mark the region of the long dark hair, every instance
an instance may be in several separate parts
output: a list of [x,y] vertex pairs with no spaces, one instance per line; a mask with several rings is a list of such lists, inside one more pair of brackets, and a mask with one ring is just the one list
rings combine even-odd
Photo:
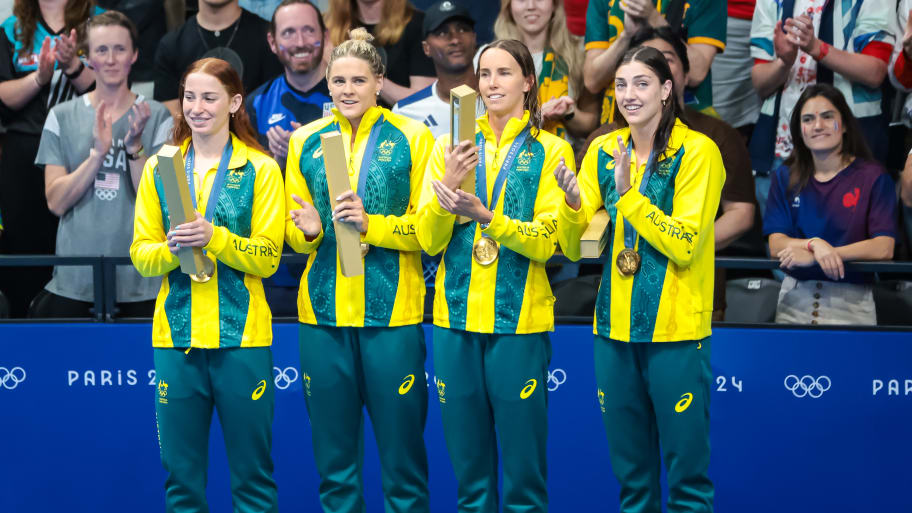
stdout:
[[[34,46],[34,37],[41,14],[38,0],[14,0],[13,7],[13,14],[16,18],[15,30],[16,38],[22,43],[24,55],[31,53]],[[68,34],[74,27],[77,31],[77,43],[84,41],[85,33],[84,22],[91,17],[95,3],[91,0],[69,0],[64,7],[64,27],[60,34]]]
[[[672,84],[672,89],[668,99],[664,104],[662,108],[660,121],[654,137],[653,150],[658,157],[665,153],[677,117],[683,117],[683,113],[674,96],[674,80],[665,56],[658,50],[652,47],[640,46],[628,50],[621,59],[616,69],[631,62],[638,62],[644,65],[655,73],[661,85],[670,80]],[[620,127],[628,126],[626,119],[622,115],[619,102],[615,102],[614,122]]]
[[[244,95],[244,90],[242,82],[236,70],[226,61],[216,58],[205,58],[192,62],[180,80],[178,99],[180,105],[179,114],[175,122],[172,134],[172,144],[180,146],[187,138],[191,137],[191,130],[183,114],[183,103],[186,80],[190,73],[204,73],[215,77],[225,88],[230,98],[237,94]],[[257,138],[245,108],[245,102],[242,101],[238,110],[229,119],[229,130],[248,147],[265,153]]]
[[494,48],[501,49],[509,53],[519,65],[523,77],[531,82],[530,90],[524,93],[523,108],[531,113],[529,120],[532,125],[532,136],[536,137],[542,126],[542,118],[538,95],[538,87],[535,69],[534,61],[527,47],[520,41],[513,39],[499,39],[491,43],[479,53],[478,65],[475,70],[477,76],[480,68],[481,56],[487,51]]
[[815,84],[806,88],[796,103],[791,115],[789,127],[794,147],[792,154],[785,160],[784,164],[789,167],[789,185],[788,190],[793,193],[798,193],[805,187],[815,170],[813,158],[810,150],[806,145],[803,139],[801,129],[801,112],[805,104],[810,100],[816,97],[822,97],[829,101],[841,115],[844,131],[842,138],[841,155],[845,157],[855,157],[873,161],[871,152],[859,128],[858,122],[848,106],[841,92],[830,84]]

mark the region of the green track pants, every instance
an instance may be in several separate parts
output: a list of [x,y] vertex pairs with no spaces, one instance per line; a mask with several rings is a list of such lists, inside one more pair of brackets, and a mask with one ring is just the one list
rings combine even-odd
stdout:
[[311,424],[314,455],[321,480],[319,491],[321,503],[326,513],[363,513],[365,509],[362,481],[363,423],[362,411],[365,406],[372,422],[379,452],[386,513],[429,513],[427,454],[423,436],[427,413],[428,395],[424,365],[426,354],[424,333],[421,325],[387,328],[341,328],[301,324],[300,329],[300,355],[304,392]]
[[622,513],[661,513],[661,463],[664,455],[669,491],[667,513],[712,513],[714,488],[707,474],[710,458],[709,425],[709,406],[712,375],[710,365],[710,337],[700,341],[656,343],[627,343],[596,336],[594,351],[598,397],[609,444],[611,466],[621,486],[620,503]]
[[498,509],[498,470],[497,443],[499,438],[503,460],[503,513],[545,513],[548,509],[546,478],[547,470],[547,381],[551,350],[550,339],[547,333],[520,335],[491,335],[434,327],[434,363],[445,438],[458,483],[458,512],[496,513]]
[[269,347],[250,348],[193,349],[187,353],[183,349],[155,348],[154,355],[157,384],[155,395],[159,441],[163,466],[168,474],[166,482],[166,511],[170,513],[209,512],[206,498],[209,436],[213,407],[217,410],[224,437],[229,466],[233,509],[234,513],[261,513],[278,511],[271,450],[275,394],[272,369],[272,353]]

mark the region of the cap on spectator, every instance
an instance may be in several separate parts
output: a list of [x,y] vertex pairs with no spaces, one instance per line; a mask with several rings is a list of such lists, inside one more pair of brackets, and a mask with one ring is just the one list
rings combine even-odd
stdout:
[[464,20],[474,27],[475,21],[465,7],[457,4],[451,0],[443,0],[432,5],[426,10],[423,23],[423,37],[425,38],[431,33],[440,27],[450,19],[457,18]]

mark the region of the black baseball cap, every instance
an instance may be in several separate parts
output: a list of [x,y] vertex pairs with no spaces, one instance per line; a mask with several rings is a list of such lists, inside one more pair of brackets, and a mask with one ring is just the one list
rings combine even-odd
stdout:
[[443,0],[432,5],[426,10],[423,23],[423,37],[425,38],[434,31],[451,19],[456,18],[462,19],[474,27],[475,21],[471,16],[467,9],[451,0]]

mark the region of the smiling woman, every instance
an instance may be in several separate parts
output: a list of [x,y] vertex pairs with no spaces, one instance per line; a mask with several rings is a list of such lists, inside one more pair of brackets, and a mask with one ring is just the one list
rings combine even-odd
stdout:
[[771,175],[771,185],[764,222],[764,233],[769,236],[770,254],[780,260],[780,265],[788,275],[782,284],[775,322],[805,324],[877,324],[870,275],[845,273],[844,260],[892,260],[896,234],[895,218],[897,205],[894,182],[881,166],[873,160],[858,123],[838,89],[825,84],[816,84],[807,88],[796,103],[790,122],[790,133],[795,146],[792,156]]
[[[436,276],[434,311],[434,366],[447,446],[458,482],[458,511],[498,511],[498,440],[503,457],[503,511],[547,511],[547,380],[551,349],[548,332],[554,329],[553,299],[544,264],[554,254],[556,212],[562,198],[552,172],[559,167],[574,168],[572,150],[565,140],[542,130],[533,60],[527,48],[517,40],[495,40],[479,56],[478,86],[488,113],[477,119],[475,139],[452,146],[448,135],[440,136],[434,148],[418,210],[418,237],[423,249],[432,255],[444,252]],[[475,190],[467,192],[459,188],[466,176],[474,174]],[[457,216],[468,218],[472,221],[458,225]]]
[[[170,225],[169,208],[179,208],[164,201],[164,188],[157,157],[148,158],[138,191],[131,259],[143,276],[163,276],[156,304],[152,331],[155,367],[158,378],[156,411],[162,462],[168,474],[165,491],[169,512],[179,505],[193,511],[207,511],[205,486],[209,428],[214,406],[224,431],[232,483],[232,501],[238,511],[277,512],[276,486],[272,476],[271,437],[274,403],[271,317],[260,280],[271,275],[278,264],[282,245],[283,193],[279,166],[259,148],[244,109],[241,78],[229,63],[209,57],[192,63],[180,83],[180,110],[172,142],[181,146],[196,219],[175,227]],[[181,246],[202,248],[208,260],[214,261],[214,275],[203,281],[181,272],[178,253]]]
[[626,51],[615,73],[615,118],[623,128],[595,139],[585,155],[579,177],[561,168],[556,177],[566,196],[558,216],[558,239],[565,255],[574,260],[580,257],[580,238],[598,208],[605,207],[611,217],[611,256],[604,268],[595,309],[595,368],[602,413],[610,448],[612,469],[621,485],[621,510],[663,511],[659,469],[664,455],[668,481],[668,510],[712,512],[713,486],[707,474],[709,459],[709,389],[712,376],[709,365],[711,317],[713,306],[714,222],[726,173],[717,146],[706,136],[688,128],[679,117],[682,106],[674,99],[674,79],[665,56],[655,48],[643,46]]
[[[363,407],[369,412],[380,455],[385,500],[390,511],[422,513],[429,510],[427,462],[423,434],[427,410],[427,387],[424,365],[426,350],[422,322],[425,288],[420,260],[420,246],[415,234],[415,209],[433,139],[428,129],[419,122],[377,106],[377,98],[385,82],[383,63],[365,28],[351,30],[351,39],[333,48],[326,74],[334,106],[332,114],[299,128],[291,138],[286,169],[286,241],[296,251],[310,255],[298,294],[300,330],[301,374],[309,379],[305,397],[310,420],[316,464],[321,478],[320,499],[325,512],[356,513],[364,511],[360,446]],[[323,134],[340,131],[344,144],[350,189],[336,198],[329,198],[321,141]],[[345,223],[360,231],[364,276],[348,277],[341,273],[336,242],[336,223]]]

